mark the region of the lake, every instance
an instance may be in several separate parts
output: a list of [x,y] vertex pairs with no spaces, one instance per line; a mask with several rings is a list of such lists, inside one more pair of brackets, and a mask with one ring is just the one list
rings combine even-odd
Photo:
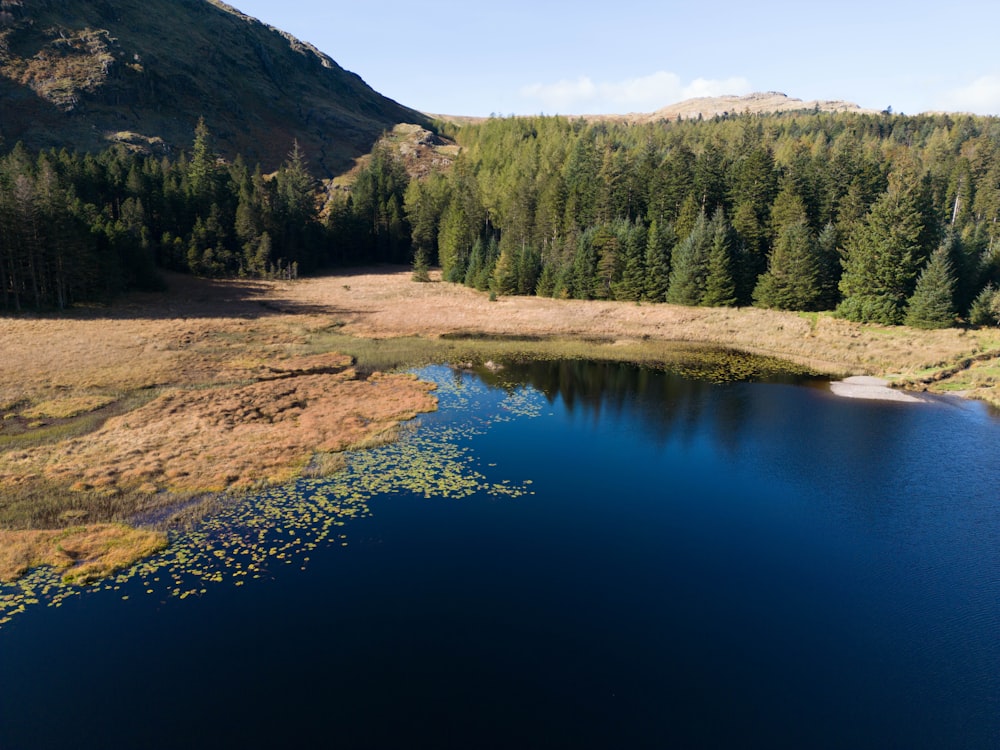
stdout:
[[162,556],[91,590],[65,590],[43,571],[0,596],[0,748],[340,747],[345,748],[663,748],[996,748],[1000,737],[1000,421],[982,404],[952,400],[917,405],[839,400],[823,382],[806,380],[716,384],[629,365],[566,362],[510,365],[498,372],[426,368],[420,374],[438,383],[441,410],[421,418],[398,444],[355,455],[344,473],[327,480],[305,480],[235,505],[176,543]]

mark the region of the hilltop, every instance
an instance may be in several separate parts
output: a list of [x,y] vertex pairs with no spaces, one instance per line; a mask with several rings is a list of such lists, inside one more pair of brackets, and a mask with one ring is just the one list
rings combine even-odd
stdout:
[[808,110],[826,112],[870,112],[853,103],[836,100],[818,100],[806,101],[778,92],[757,92],[741,96],[728,95],[724,96],[695,98],[669,105],[648,115],[626,116],[626,120],[634,118],[638,122],[648,121],[703,118],[707,119],[717,116],[736,114],[767,114]]
[[281,163],[297,139],[315,172],[328,177],[350,167],[356,157],[369,152],[380,135],[402,122],[426,125],[428,118],[379,94],[319,50],[214,0],[6,0],[0,13],[0,99],[3,103],[0,144],[5,149],[22,140],[29,148],[65,147],[95,152],[116,141],[145,152],[170,154],[190,145],[198,118],[203,115],[213,135],[216,149],[229,158],[238,153],[269,170]]
[[[839,100],[813,100],[807,101],[774,91],[768,92],[756,92],[742,96],[726,95],[711,97],[698,97],[667,105],[651,113],[567,115],[569,119],[582,119],[588,122],[617,122],[634,124],[657,122],[663,120],[692,119],[710,119],[717,116],[744,114],[771,114],[795,111],[874,113],[853,103]],[[429,115],[434,118],[460,126],[484,122],[489,118],[454,115]]]

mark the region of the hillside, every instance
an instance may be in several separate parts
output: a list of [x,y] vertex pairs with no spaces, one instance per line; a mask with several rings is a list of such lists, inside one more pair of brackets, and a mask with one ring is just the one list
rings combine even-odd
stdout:
[[297,138],[314,171],[322,175],[336,174],[369,150],[381,134],[402,122],[426,124],[426,117],[382,96],[317,49],[214,0],[5,0],[0,11],[0,147],[9,148],[19,140],[30,148],[64,147],[97,151],[116,141],[153,153],[173,153],[190,145],[198,117],[204,115],[218,151],[228,156],[241,152],[250,164],[259,161],[266,170],[277,168]]
[[825,100],[804,101],[779,92],[757,92],[742,96],[699,97],[669,105],[651,114],[636,116],[636,121],[650,121],[684,119],[696,119],[700,116],[706,119],[725,114],[758,114],[808,110],[827,112],[871,112],[849,102]]
[[[853,103],[839,100],[816,100],[806,101],[778,92],[756,92],[745,95],[724,95],[712,97],[698,97],[667,105],[651,113],[607,114],[592,114],[578,116],[587,122],[654,123],[663,120],[690,119],[710,119],[717,116],[739,114],[767,114],[796,111],[804,111],[874,113]],[[480,124],[489,118],[454,115],[435,115],[430,117],[460,126]],[[569,119],[577,119],[577,116],[568,115]]]

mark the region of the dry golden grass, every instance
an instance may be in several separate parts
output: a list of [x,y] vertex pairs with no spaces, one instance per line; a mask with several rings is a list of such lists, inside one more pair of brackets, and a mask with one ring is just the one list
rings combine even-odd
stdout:
[[16,579],[33,567],[50,566],[62,571],[64,581],[71,583],[84,583],[104,577],[164,548],[167,542],[166,534],[119,525],[96,525],[48,531],[0,531],[0,582],[8,582]]
[[41,446],[11,454],[0,462],[0,484],[17,484],[23,477],[36,476],[77,491],[139,488],[149,494],[165,491],[178,494],[224,491],[285,482],[299,475],[316,451],[334,453],[379,434],[402,420],[433,409],[436,403],[429,386],[403,374],[355,380],[351,369],[336,374],[307,374],[233,387],[170,390],[146,406],[111,420],[95,432],[52,446]]
[[782,358],[831,375],[859,375],[904,376],[987,350],[1000,349],[1000,331],[950,329],[938,331],[856,324],[824,314],[807,315],[754,308],[693,308],[659,304],[564,300],[529,297],[503,297],[491,303],[487,295],[461,286],[441,283],[422,284],[411,282],[409,270],[375,271],[340,278],[316,278],[283,286],[287,309],[327,310],[340,325],[338,331],[362,337],[433,336],[462,333],[517,337],[526,336],[596,339],[628,345],[651,341],[707,343]]
[[[633,303],[565,301],[517,296],[489,302],[488,295],[448,283],[412,283],[409,268],[373,269],[293,282],[207,282],[171,276],[169,294],[134,295],[112,308],[83,309],[61,318],[23,316],[0,319],[0,476],[0,520],[9,530],[123,519],[210,491],[247,488],[337,469],[344,448],[390,440],[398,423],[435,406],[427,387],[406,376],[358,377],[348,357],[332,353],[339,348],[358,354],[364,372],[401,362],[415,363],[462,352],[461,335],[495,338],[474,353],[550,352],[641,360],[667,356],[676,342],[709,344],[777,357],[834,376],[868,374],[931,382],[936,389],[969,389],[976,397],[998,398],[996,360],[960,365],[985,352],[1000,351],[998,331],[926,331],[854,324],[825,315],[804,315],[756,309],[705,309]],[[9,568],[21,569],[43,557],[23,552],[29,538],[44,546],[50,535],[14,537],[11,530],[0,536],[0,551]],[[938,382],[933,373],[958,366],[957,372]]]

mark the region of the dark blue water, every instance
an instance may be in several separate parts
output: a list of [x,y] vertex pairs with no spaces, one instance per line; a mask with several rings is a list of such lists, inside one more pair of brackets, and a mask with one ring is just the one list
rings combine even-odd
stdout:
[[1000,422],[977,403],[903,405],[839,400],[820,387],[771,383],[713,385],[618,365],[546,364],[510,369],[490,378],[510,391],[488,389],[473,376],[428,371],[442,382],[442,408],[417,432],[442,436],[462,450],[466,466],[501,486],[520,488],[510,496],[480,491],[466,498],[402,489],[372,500],[370,517],[347,521],[348,546],[320,544],[303,564],[275,565],[242,586],[220,584],[186,599],[146,593],[144,581],[68,599],[59,608],[29,607],[0,630],[0,749],[235,747],[447,748],[526,747],[621,748],[997,748],[1000,742]]

